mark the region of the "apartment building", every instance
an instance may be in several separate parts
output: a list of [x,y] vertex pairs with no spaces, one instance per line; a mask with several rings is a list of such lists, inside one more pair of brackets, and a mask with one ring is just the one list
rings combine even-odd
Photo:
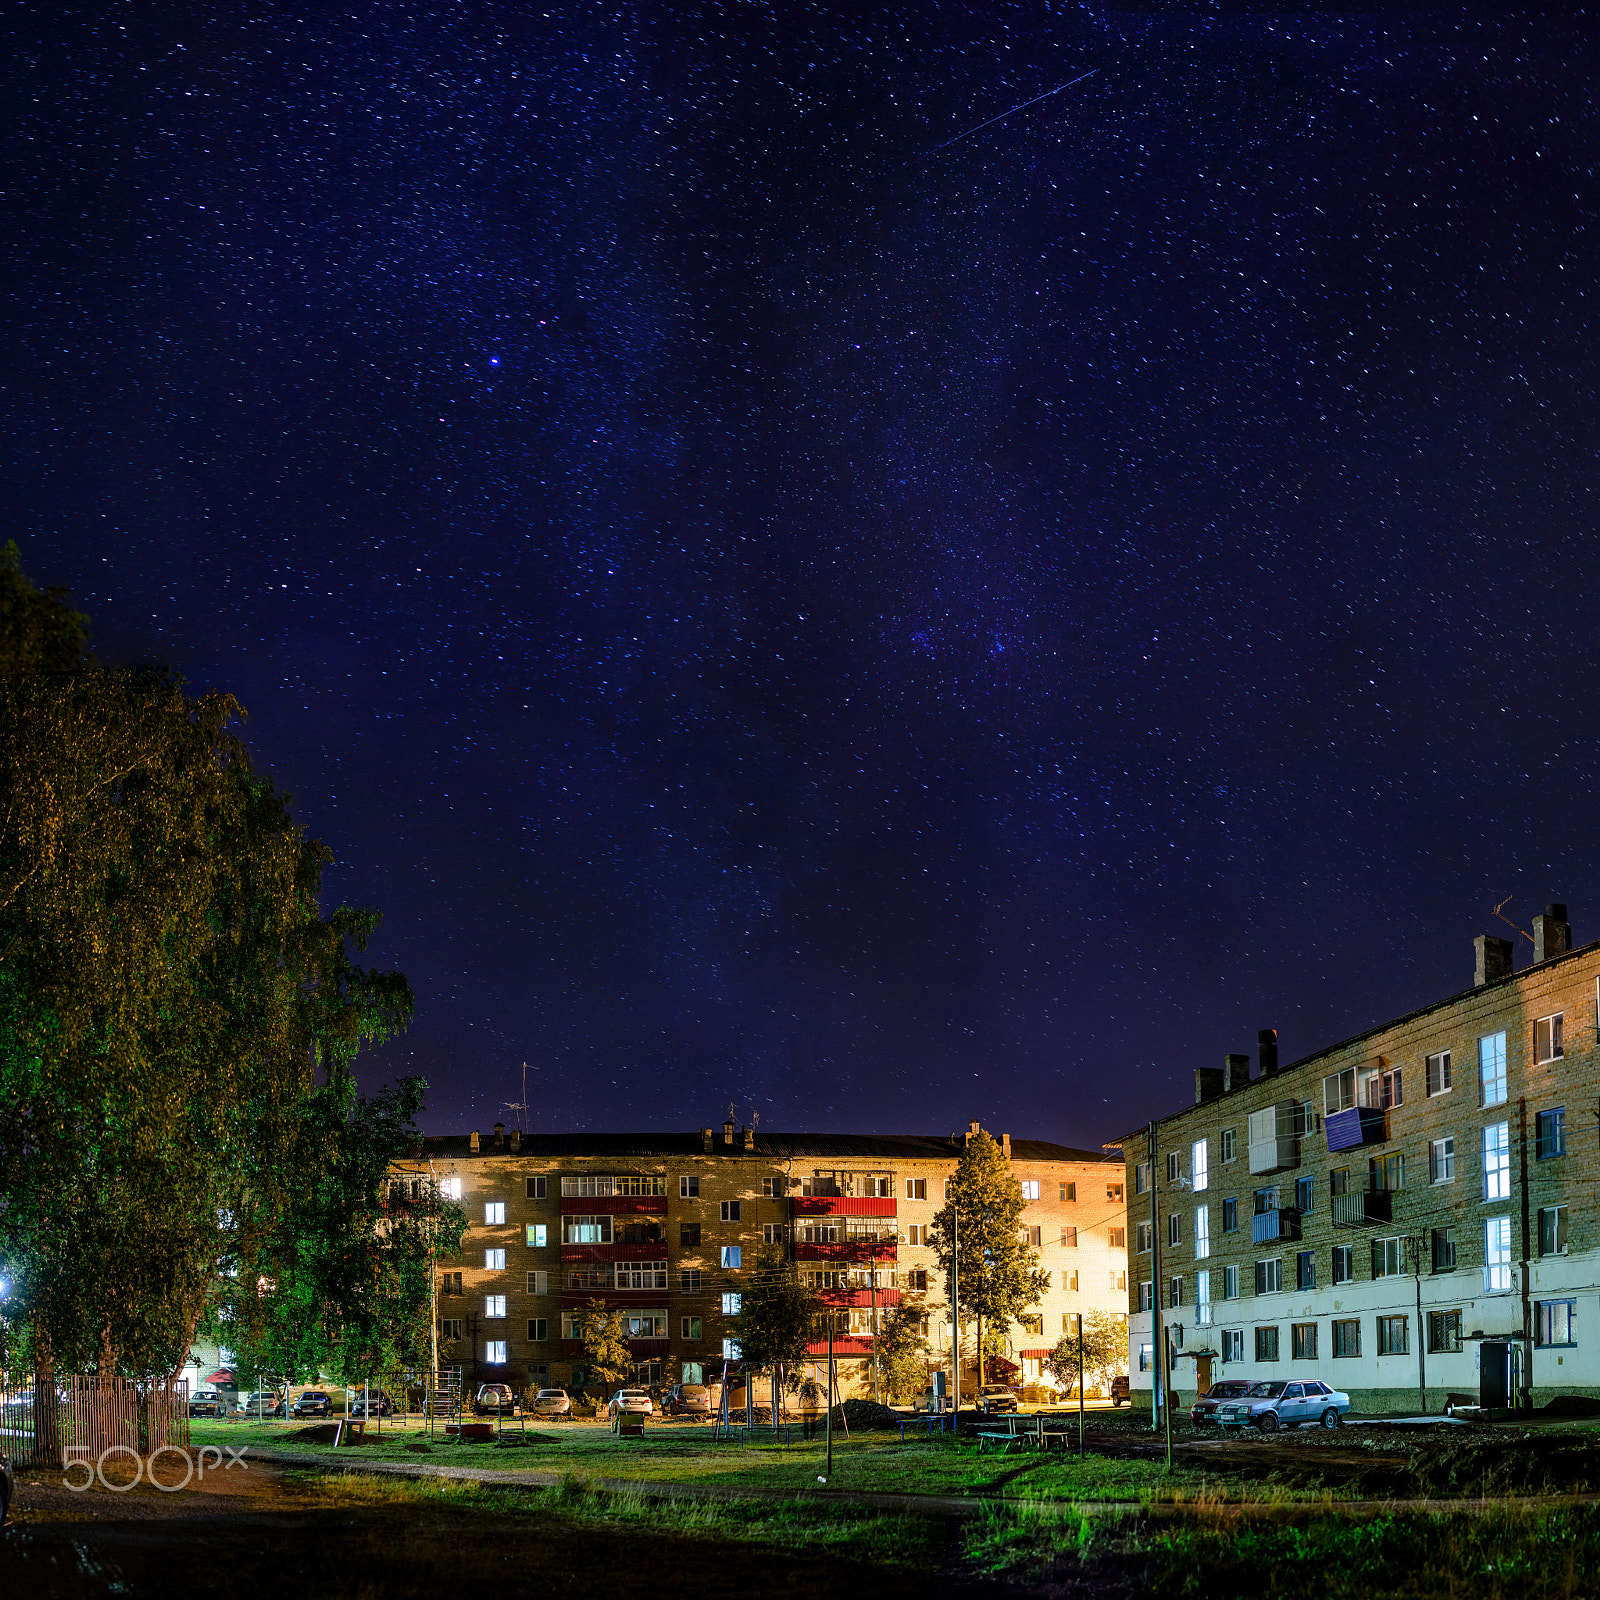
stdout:
[[1274,1030],[1260,1033],[1258,1071],[1243,1054],[1196,1073],[1195,1103],[1124,1140],[1133,1247],[1129,1307],[1131,1383],[1148,1391],[1154,1379],[1156,1310],[1172,1333],[1175,1390],[1206,1386],[1216,1378],[1314,1377],[1350,1393],[1356,1409],[1439,1411],[1452,1394],[1502,1404],[1541,1404],[1556,1393],[1600,1396],[1600,1134],[1600,943],[1573,950],[1565,906],[1552,904],[1534,922],[1531,964],[1516,971],[1511,941],[1478,937],[1473,987],[1281,1068]]
[[[581,1325],[584,1308],[597,1298],[622,1311],[640,1382],[703,1381],[733,1355],[728,1331],[761,1245],[780,1243],[835,1322],[835,1352],[844,1393],[870,1393],[873,1320],[909,1294],[925,1312],[933,1365],[950,1368],[950,1314],[927,1233],[968,1136],[900,1135],[773,1134],[728,1123],[687,1133],[531,1135],[505,1131],[426,1139],[417,1159],[399,1164],[398,1175],[428,1173],[465,1207],[471,1224],[459,1258],[438,1264],[440,1363],[465,1366],[475,1379],[580,1387],[585,1383]],[[1121,1157],[1001,1135],[1026,1200],[1023,1223],[1052,1279],[1042,1306],[1009,1332],[1012,1357],[1024,1378],[1039,1377],[1042,1359],[1081,1312],[1124,1310],[1127,1290],[1126,1208]],[[964,1326],[963,1384],[976,1382],[975,1329]]]

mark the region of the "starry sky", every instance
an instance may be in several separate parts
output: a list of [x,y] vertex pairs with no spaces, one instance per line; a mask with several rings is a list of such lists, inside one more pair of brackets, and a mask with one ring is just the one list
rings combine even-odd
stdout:
[[[376,4],[301,8],[24,4],[8,22],[0,275],[0,438],[9,528],[35,581],[71,585],[108,660],[154,660],[244,701],[254,754],[338,857],[329,895],[383,909],[373,960],[405,970],[419,998],[410,1034],[367,1060],[363,1084],[422,1071],[433,1133],[489,1126],[522,1091],[539,1130],[685,1128],[758,1113],[766,1129],[937,1132],[984,1126],[1092,1147],[1193,1099],[1193,1073],[1278,1026],[1285,1062],[1472,983],[1472,936],[1568,901],[1578,942],[1600,935],[1597,464],[1596,31],[1582,16],[1409,6],[1349,12],[1182,5]],[[975,133],[986,118],[1094,74]]]

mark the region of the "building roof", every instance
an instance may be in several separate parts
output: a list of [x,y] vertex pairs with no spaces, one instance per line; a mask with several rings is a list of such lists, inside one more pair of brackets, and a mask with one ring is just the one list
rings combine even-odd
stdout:
[[[1314,1065],[1380,1034],[1501,987],[1508,987],[1534,973],[1542,972],[1564,962],[1600,952],[1600,940],[1591,942],[1513,971],[1482,985],[1477,985],[1416,1008],[1396,1018],[1375,1025],[1347,1038],[1279,1067],[1277,1076],[1280,1080],[1299,1069]],[[1158,1125],[1184,1117],[1193,1111],[1215,1106],[1216,1099],[1181,1106],[1178,1110],[1152,1120]],[[1148,1133],[1148,1123],[1124,1134],[1117,1144],[1129,1146]],[[1254,1075],[1244,1087],[1256,1087],[1267,1080]]]
[[[745,1148],[743,1130],[736,1132],[732,1146],[723,1143],[721,1127],[715,1130],[712,1149],[707,1153],[700,1130],[681,1132],[522,1134],[519,1149],[512,1150],[508,1132],[504,1144],[497,1144],[492,1131],[480,1132],[480,1156],[556,1159],[579,1157],[630,1159],[715,1156],[764,1157],[775,1160],[886,1159],[957,1159],[963,1149],[961,1136],[755,1132],[752,1148]],[[1013,1161],[1121,1163],[1120,1155],[1065,1146],[1046,1141],[1012,1138],[1011,1147]],[[421,1156],[436,1159],[472,1159],[468,1134],[424,1137]]]

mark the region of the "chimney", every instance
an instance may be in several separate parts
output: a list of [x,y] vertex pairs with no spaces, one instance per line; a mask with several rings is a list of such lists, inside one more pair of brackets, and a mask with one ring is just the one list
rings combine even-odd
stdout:
[[505,1142],[504,1137],[504,1123],[497,1122],[494,1126],[496,1147],[503,1147]]
[[1227,1054],[1223,1072],[1224,1092],[1231,1092],[1248,1085],[1251,1080],[1251,1063],[1248,1055],[1240,1054]]
[[1007,1133],[1002,1133],[1001,1140],[1002,1152],[1005,1158],[1009,1161],[1011,1157],[1011,1136]]
[[1261,1076],[1265,1078],[1275,1076],[1278,1071],[1278,1038],[1276,1029],[1263,1029],[1258,1031],[1258,1054]]
[[1487,934],[1477,936],[1474,942],[1476,955],[1474,987],[1480,987],[1511,975],[1513,968],[1513,946],[1512,941]]
[[1199,1105],[1219,1097],[1226,1091],[1227,1080],[1226,1069],[1206,1068],[1195,1069],[1195,1104]]
[[725,1146],[732,1147],[734,1140],[735,1122],[730,1118],[723,1123],[723,1142]]
[[714,1146],[714,1130],[710,1127],[705,1127],[701,1129],[702,1144],[704,1153],[712,1153]]
[[1533,918],[1534,944],[1533,961],[1537,963],[1568,952],[1572,947],[1570,926],[1567,920],[1566,904],[1552,903],[1546,906],[1544,913]]
[[755,1141],[754,1138],[754,1129],[746,1126],[743,1130],[743,1145],[746,1150],[754,1150]]
[[520,1151],[521,1139],[521,1130],[517,1129],[512,1132],[510,1136],[510,1143],[512,1151]]
[[479,1153],[480,1147],[480,1139],[478,1130],[474,1130],[470,1132],[469,1141],[469,1152],[475,1154]]

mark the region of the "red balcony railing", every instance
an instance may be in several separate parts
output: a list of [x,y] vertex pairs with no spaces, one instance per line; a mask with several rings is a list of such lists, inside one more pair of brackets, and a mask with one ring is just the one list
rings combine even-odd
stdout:
[[790,1197],[791,1215],[797,1217],[823,1215],[892,1217],[897,1215],[897,1201],[892,1198],[867,1198],[833,1196],[829,1197]]
[[[835,1336],[832,1347],[834,1356],[871,1355],[873,1345],[870,1337],[863,1338]],[[823,1357],[827,1355],[829,1347],[827,1341],[823,1341],[808,1344],[807,1349],[809,1354]]]
[[794,1247],[795,1260],[800,1261],[839,1262],[856,1262],[897,1259],[897,1244],[893,1241],[849,1241],[825,1244],[797,1242]]
[[614,1243],[606,1245],[566,1244],[561,1245],[561,1260],[565,1262],[637,1260],[667,1260],[668,1244],[662,1240],[649,1243]]
[[559,1209],[563,1215],[577,1214],[612,1215],[635,1214],[665,1214],[667,1210],[666,1196],[640,1197],[589,1197],[561,1196]]

